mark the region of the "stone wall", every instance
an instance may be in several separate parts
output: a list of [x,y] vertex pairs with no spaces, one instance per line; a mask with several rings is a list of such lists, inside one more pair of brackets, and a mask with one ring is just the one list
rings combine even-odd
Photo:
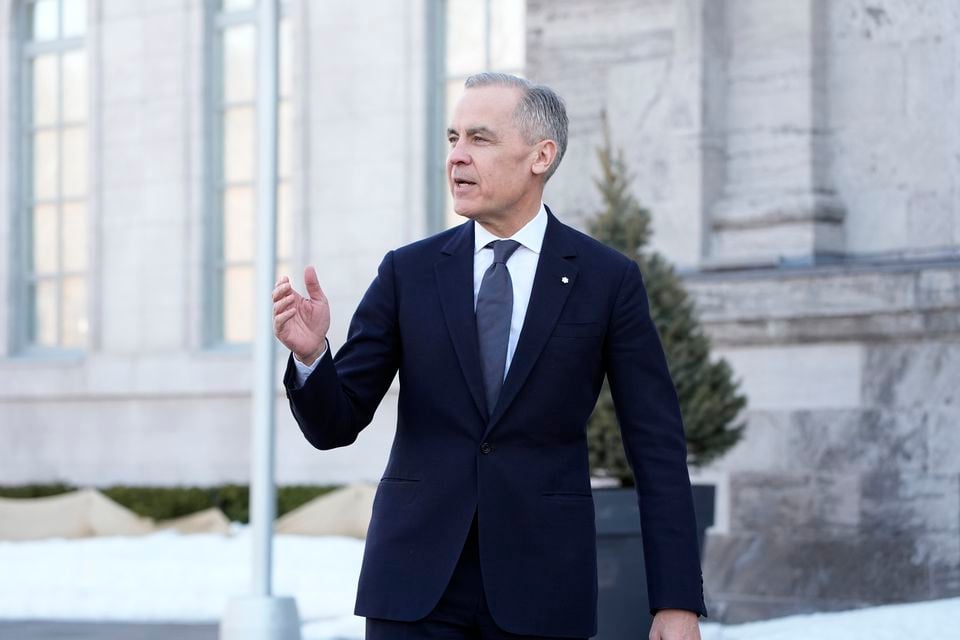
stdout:
[[[204,108],[209,48],[202,2],[105,0],[90,3],[87,40],[91,72],[91,190],[90,349],[63,358],[20,354],[8,340],[8,304],[0,318],[0,431],[6,445],[0,452],[0,484],[61,481],[77,483],[207,484],[245,481],[249,473],[251,350],[210,348],[203,342],[207,167],[204,147],[209,139]],[[423,202],[424,63],[422,2],[317,3],[290,1],[294,36],[294,265],[316,264],[333,312],[331,344],[342,345],[351,314],[386,251],[423,235],[426,224]],[[375,480],[382,473],[395,425],[396,392],[389,393],[375,421],[353,447],[319,456],[300,435],[279,388],[281,362],[278,358],[278,480],[284,484]],[[16,78],[16,34],[12,31],[13,1],[2,2],[0,62],[5,81],[0,83],[0,133],[0,185],[16,175],[10,137],[18,131],[8,79]],[[0,206],[0,299],[11,301],[9,223],[16,218],[12,197]]]
[[797,0],[788,4],[763,0],[680,0],[554,1],[528,0],[528,76],[556,87],[566,99],[571,118],[570,149],[546,196],[569,219],[580,223],[600,206],[591,178],[596,174],[595,148],[602,140],[602,118],[605,114],[614,144],[622,148],[635,174],[636,193],[656,212],[654,244],[683,268],[791,262],[810,263],[845,255],[871,253],[924,254],[954,251],[960,241],[960,125],[954,115],[960,111],[960,5],[950,0],[839,0]]
[[960,110],[960,4],[951,0],[842,0],[829,2],[829,29],[828,104],[831,138],[832,183],[848,212],[845,231],[849,252],[930,252],[960,246],[960,124],[955,116]]
[[[635,172],[635,185],[646,203],[662,214],[655,217],[655,244],[681,264],[696,267],[701,257],[701,218],[696,206],[686,206],[697,195],[677,186],[693,182],[684,177],[698,151],[685,148],[698,137],[699,114],[685,111],[693,104],[674,105],[673,95],[680,64],[675,58],[675,25],[677,18],[673,0],[627,0],[580,2],[573,0],[529,0],[528,5],[527,76],[554,87],[566,101],[570,125],[568,152],[547,188],[545,199],[563,220],[580,225],[602,205],[592,182],[599,170],[595,150],[603,141],[604,118],[613,140]],[[686,154],[684,163],[673,162],[672,154]]]
[[592,182],[605,113],[612,136],[635,173],[634,193],[654,211],[655,246],[683,269],[717,353],[730,361],[749,399],[746,438],[722,460],[695,475],[719,482],[718,524],[709,537],[703,568],[711,611],[720,620],[739,621],[799,612],[960,595],[960,414],[957,392],[960,369],[960,76],[960,5],[950,0],[798,0],[786,3],[769,0],[528,0],[528,76],[552,85],[566,98],[571,118],[570,149],[546,197],[565,218],[583,226],[600,201]]
[[750,400],[746,437],[730,454],[706,471],[725,478],[730,499],[727,529],[710,534],[704,565],[705,584],[715,612],[724,620],[737,621],[806,611],[847,608],[870,604],[957,596],[960,592],[960,418],[957,381],[960,377],[960,268],[959,264],[901,263],[894,268],[869,265],[725,275],[700,274],[687,279],[718,350],[733,365]]

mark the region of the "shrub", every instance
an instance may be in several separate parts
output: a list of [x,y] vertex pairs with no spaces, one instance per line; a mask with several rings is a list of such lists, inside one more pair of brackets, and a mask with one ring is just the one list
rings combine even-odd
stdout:
[[[746,398],[740,394],[729,364],[723,359],[710,359],[710,342],[699,324],[693,302],[685,291],[682,280],[662,256],[645,248],[651,236],[650,214],[629,191],[630,176],[621,152],[614,156],[607,134],[604,145],[597,150],[602,175],[594,181],[603,198],[604,207],[591,222],[590,231],[593,236],[637,262],[643,277],[649,300],[651,317],[660,335],[679,401],[684,421],[689,463],[694,466],[704,465],[724,454],[741,438],[745,424],[736,420],[746,404]],[[605,382],[597,405],[588,425],[588,440],[591,466],[595,475],[613,477],[628,485],[633,483],[633,477],[624,452],[609,387]]]
[[[230,520],[245,523],[249,522],[249,488],[245,485],[228,484],[210,487],[166,487],[116,486],[99,489],[110,499],[142,516],[158,520],[175,518],[213,507],[220,508]],[[277,488],[277,516],[283,515],[309,501],[339,487],[326,485],[290,485]],[[52,484],[13,486],[0,487],[0,497],[19,498],[32,498],[52,496],[76,490],[77,487],[62,483]]]

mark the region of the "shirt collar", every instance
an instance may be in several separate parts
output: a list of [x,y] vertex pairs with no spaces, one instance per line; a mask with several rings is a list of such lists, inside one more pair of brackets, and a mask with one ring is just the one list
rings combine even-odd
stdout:
[[[544,205],[542,201],[537,215],[509,238],[516,241],[536,254],[541,252],[548,219]],[[497,237],[475,222],[474,226],[475,244],[475,253],[477,253],[492,241],[506,239]]]

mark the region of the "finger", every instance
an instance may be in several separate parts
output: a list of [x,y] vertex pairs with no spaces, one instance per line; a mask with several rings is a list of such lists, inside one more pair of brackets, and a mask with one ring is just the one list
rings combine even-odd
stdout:
[[290,307],[296,303],[296,297],[292,295],[288,295],[279,300],[274,303],[273,308],[273,315],[276,316]]
[[326,298],[320,286],[315,268],[312,266],[308,266],[304,271],[304,282],[308,296],[312,300],[317,301],[326,302]]
[[288,309],[274,318],[274,327],[275,333],[279,333],[288,320],[294,316],[296,312],[296,306]]
[[289,282],[289,277],[285,275],[284,275],[282,276],[281,276],[277,282],[276,281],[275,287],[279,287],[282,283]]
[[295,295],[296,293],[293,289],[291,284],[289,282],[278,285],[273,291],[272,296],[273,301],[275,302],[289,295]]

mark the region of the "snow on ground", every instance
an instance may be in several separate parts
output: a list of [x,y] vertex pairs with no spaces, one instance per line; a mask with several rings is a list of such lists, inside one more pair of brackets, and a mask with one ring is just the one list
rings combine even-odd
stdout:
[[[219,620],[231,596],[245,596],[250,590],[251,540],[249,528],[242,527],[232,537],[215,534],[182,535],[164,532],[142,537],[110,537],[75,540],[52,539],[28,542],[0,542],[0,619],[214,622]],[[274,592],[279,595],[295,595],[301,619],[307,624],[312,637],[362,637],[363,620],[352,615],[363,545],[361,540],[343,537],[316,537],[277,535],[274,548]]]
[[[219,620],[230,598],[248,593],[250,578],[251,539],[247,527],[237,527],[235,535],[181,535],[168,531],[142,537],[0,542],[0,619],[208,622]],[[304,626],[304,640],[360,640],[363,636],[364,620],[351,615],[364,542],[351,538],[280,535],[275,540],[275,594],[295,596]],[[703,624],[703,640],[901,640],[905,638],[959,638],[960,599],[890,606],[848,612],[800,616],[733,626]]]
[[960,618],[960,598],[936,601],[878,607],[842,612],[801,615],[739,625],[723,626],[712,624],[703,625],[703,640],[907,640],[911,639],[960,640],[960,630],[957,625]]

